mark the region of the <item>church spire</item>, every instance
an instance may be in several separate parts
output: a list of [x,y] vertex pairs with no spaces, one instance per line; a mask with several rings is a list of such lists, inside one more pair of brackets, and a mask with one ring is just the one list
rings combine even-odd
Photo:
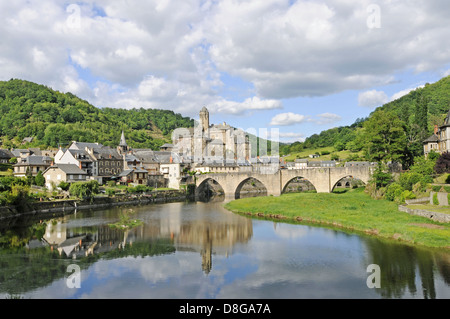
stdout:
[[122,133],[120,141],[119,146],[128,146],[125,139],[124,131],[122,129]]

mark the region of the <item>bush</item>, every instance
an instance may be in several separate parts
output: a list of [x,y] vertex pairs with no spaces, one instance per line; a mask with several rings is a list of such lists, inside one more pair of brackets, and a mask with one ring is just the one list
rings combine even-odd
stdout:
[[58,187],[65,191],[69,190],[70,187],[70,183],[68,183],[64,181],[63,181],[59,183]]
[[446,185],[447,184],[450,184],[450,174],[448,174],[445,180]]
[[432,191],[435,192],[439,192],[441,190],[442,186],[432,186]]
[[153,188],[148,186],[142,185],[138,185],[134,187],[128,187],[127,190],[128,193],[138,193],[149,192],[153,190]]
[[414,185],[420,182],[423,178],[423,176],[421,174],[413,172],[408,172],[401,174],[399,180],[399,184],[406,190],[412,191]]
[[36,185],[42,187],[46,186],[45,185],[45,180],[44,176],[43,176],[41,171],[39,171],[34,179],[35,186]]
[[331,153],[328,151],[322,151],[321,154],[321,156],[329,155]]
[[71,184],[69,190],[70,195],[81,199],[85,199],[92,198],[94,194],[98,194],[99,190],[99,185],[97,181],[90,181],[88,182],[76,182]]
[[108,181],[107,184],[107,186],[112,187],[118,186],[117,185],[115,181]]
[[404,190],[400,184],[394,182],[388,186],[385,195],[385,199],[389,200],[390,201],[395,201],[401,197]]
[[113,189],[107,189],[106,192],[106,194],[110,197],[114,196],[116,193],[117,192]]
[[433,204],[435,205],[439,205],[438,194],[436,193],[434,194],[433,195]]
[[416,199],[416,195],[410,191],[408,190],[406,190],[402,192],[399,202],[405,202],[405,200]]

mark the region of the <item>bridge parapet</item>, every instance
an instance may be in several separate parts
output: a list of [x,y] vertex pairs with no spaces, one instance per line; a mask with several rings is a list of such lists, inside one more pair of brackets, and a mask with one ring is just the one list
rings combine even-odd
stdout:
[[333,168],[311,168],[288,170],[278,170],[272,174],[266,174],[258,172],[221,173],[205,174],[196,177],[196,186],[199,187],[203,183],[209,179],[215,180],[223,189],[226,196],[236,196],[242,184],[252,178],[258,180],[266,187],[268,195],[279,196],[290,182],[294,179],[300,177],[305,179],[312,183],[318,193],[330,193],[341,179],[347,177],[351,177],[359,179],[365,183],[369,182],[372,172],[372,167],[335,167]]

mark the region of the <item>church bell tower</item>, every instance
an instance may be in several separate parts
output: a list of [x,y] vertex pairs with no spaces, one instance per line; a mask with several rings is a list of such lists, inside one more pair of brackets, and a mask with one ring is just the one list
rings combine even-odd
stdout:
[[209,126],[209,112],[206,107],[203,107],[200,112],[200,124],[204,133],[208,132]]

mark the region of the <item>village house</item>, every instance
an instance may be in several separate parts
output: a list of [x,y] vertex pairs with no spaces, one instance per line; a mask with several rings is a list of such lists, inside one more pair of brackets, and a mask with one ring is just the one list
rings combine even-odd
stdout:
[[450,151],[450,110],[446,117],[442,126],[435,125],[433,135],[423,141],[424,153],[426,157],[432,151],[436,152],[440,154]]
[[84,181],[86,181],[87,176],[87,172],[81,169],[75,164],[54,164],[46,169],[43,173],[45,179],[46,187],[51,190],[59,185],[63,181],[69,183]]
[[296,159],[294,163],[294,168],[297,169],[303,169],[308,168],[309,160],[305,159]]
[[0,149],[0,163],[4,164],[8,164],[11,158],[15,157],[9,150],[5,149]]
[[308,164],[308,168],[321,168],[336,167],[336,161],[310,161]]
[[18,164],[13,165],[14,169],[14,176],[19,177],[24,177],[28,174],[34,176],[41,172],[45,171],[51,165],[53,161],[50,157],[44,156],[40,156],[32,155],[25,158],[18,158]]
[[119,175],[124,170],[124,161],[123,157],[118,150],[105,146],[99,143],[88,143],[73,141],[68,149],[60,149],[55,156],[55,164],[73,164],[84,170],[91,179],[95,179],[101,184],[115,176]]
[[126,185],[128,184],[145,185],[147,186],[148,182],[148,171],[140,167],[130,167],[132,168],[127,168],[122,171],[118,176],[120,179],[120,183]]
[[93,160],[90,156],[87,151],[78,149],[72,149],[68,148],[61,157],[59,153],[55,156],[55,164],[73,164],[77,166],[86,172],[88,176],[92,176],[94,172],[93,173],[94,167]]

